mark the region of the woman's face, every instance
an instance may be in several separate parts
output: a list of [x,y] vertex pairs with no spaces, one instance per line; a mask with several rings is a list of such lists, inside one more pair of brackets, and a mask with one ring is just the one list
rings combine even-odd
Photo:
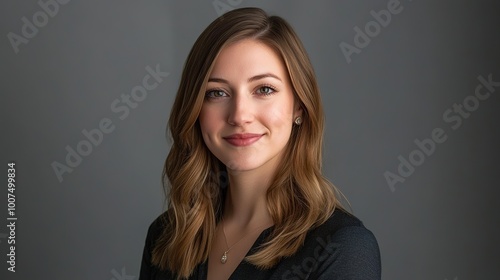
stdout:
[[287,70],[279,55],[266,45],[258,41],[250,39],[246,39],[232,44],[224,48],[215,62],[213,70],[209,77],[204,101],[199,118],[203,138],[207,146],[214,155],[225,164],[230,171],[245,171],[263,168],[275,168],[290,137],[294,119],[302,113],[299,105],[295,103],[292,87]]

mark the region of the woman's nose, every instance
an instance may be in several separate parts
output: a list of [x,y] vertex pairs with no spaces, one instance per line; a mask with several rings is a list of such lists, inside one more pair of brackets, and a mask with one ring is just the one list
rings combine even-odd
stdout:
[[228,123],[232,125],[238,126],[242,126],[246,124],[251,122],[254,118],[253,111],[253,105],[251,101],[251,97],[246,94],[235,93],[233,99],[229,103],[229,107]]

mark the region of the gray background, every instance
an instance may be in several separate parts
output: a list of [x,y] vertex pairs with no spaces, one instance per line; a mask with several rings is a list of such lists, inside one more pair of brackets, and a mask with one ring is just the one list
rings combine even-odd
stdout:
[[[17,162],[17,273],[7,272],[6,225],[0,227],[0,279],[137,279],[145,234],[149,224],[163,210],[163,194],[160,181],[163,162],[169,148],[165,133],[165,126],[187,54],[198,35],[219,14],[211,1],[73,1],[59,6],[59,10],[16,54],[7,36],[10,31],[21,36],[22,16],[33,22],[33,15],[42,9],[36,1],[3,1],[0,13],[1,31],[1,159],[6,179],[8,160]],[[455,130],[442,118],[445,111],[474,93],[480,75],[500,81],[500,19],[495,1],[401,1],[402,10],[348,63],[339,47],[340,42],[354,44],[355,26],[362,28],[374,18],[369,11],[387,9],[387,1],[279,1],[219,0],[235,7],[257,6],[287,19],[297,31],[310,55],[321,87],[327,121],[324,155],[324,172],[350,200],[353,211],[376,235],[381,249],[384,279],[498,279],[500,258],[498,199],[500,181],[498,113],[500,86]],[[429,138],[434,128],[442,128],[448,137],[406,180],[390,189],[383,175],[387,170],[396,174],[399,154],[405,158],[416,148],[413,140]],[[65,173],[60,183],[51,165],[54,161],[65,163],[67,145],[73,148],[85,138],[81,131],[95,129],[102,118],[109,118],[115,127],[71,173]],[[154,67],[171,74],[122,120],[110,107],[113,101],[142,83],[148,65]],[[1,224],[7,224],[7,183],[0,191]]]

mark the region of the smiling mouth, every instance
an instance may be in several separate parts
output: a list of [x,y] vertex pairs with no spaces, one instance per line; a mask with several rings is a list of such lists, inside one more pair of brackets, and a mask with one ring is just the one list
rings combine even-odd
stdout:
[[245,134],[235,134],[224,137],[222,138],[225,140],[229,143],[234,146],[247,146],[252,144],[260,139],[263,135],[264,134],[262,134],[243,133]]

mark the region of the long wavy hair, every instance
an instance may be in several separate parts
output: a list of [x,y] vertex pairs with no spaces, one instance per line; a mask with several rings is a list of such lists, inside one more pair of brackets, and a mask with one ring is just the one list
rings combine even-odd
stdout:
[[302,245],[309,230],[325,222],[340,205],[335,188],[321,173],[322,142],[324,126],[324,115],[319,90],[311,63],[301,41],[288,23],[280,17],[267,15],[263,10],[256,8],[241,8],[229,12],[214,20],[202,33],[196,41],[187,58],[178,90],[170,115],[168,126],[172,140],[172,146],[164,164],[163,178],[168,208],[164,216],[166,228],[156,242],[152,254],[152,263],[163,269],[169,269],[180,278],[187,278],[197,265],[208,259],[217,225],[222,215],[223,189],[228,183],[225,166],[210,152],[203,140],[198,118],[205,96],[206,85],[216,59],[225,46],[243,39],[258,40],[275,50],[282,58],[288,71],[296,100],[301,105],[303,122],[299,127],[294,124],[284,155],[267,192],[267,206],[274,223],[267,239],[255,253],[247,257],[247,261],[262,269],[271,268],[283,258],[293,255]]

